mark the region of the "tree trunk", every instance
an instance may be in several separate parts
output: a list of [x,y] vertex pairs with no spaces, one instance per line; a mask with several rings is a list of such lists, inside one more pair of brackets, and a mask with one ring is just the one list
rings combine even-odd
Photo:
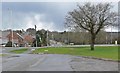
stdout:
[[91,35],[91,44],[90,48],[91,46],[91,51],[95,50],[94,49],[95,39],[95,35]]

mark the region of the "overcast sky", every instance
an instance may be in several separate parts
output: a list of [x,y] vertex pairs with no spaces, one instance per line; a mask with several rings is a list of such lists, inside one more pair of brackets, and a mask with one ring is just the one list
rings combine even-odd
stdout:
[[[3,2],[2,5],[2,29],[10,29],[8,28],[16,29],[21,29],[34,28],[34,25],[37,25],[37,30],[44,29],[54,31],[63,31],[65,30],[64,23],[65,20],[64,19],[67,14],[67,12],[68,12],[76,8],[76,4],[78,3],[75,2]],[[114,7],[113,10],[116,11],[117,11],[118,7],[117,3],[113,3]],[[12,10],[12,15],[11,17],[10,10]],[[108,31],[111,29],[107,29]],[[84,4],[82,3],[81,3],[79,4]],[[11,19],[12,17],[12,21]]]

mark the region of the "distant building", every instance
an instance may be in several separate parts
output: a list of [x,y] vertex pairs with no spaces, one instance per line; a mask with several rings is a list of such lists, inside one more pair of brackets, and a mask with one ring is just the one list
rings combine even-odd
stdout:
[[36,37],[34,35],[30,35],[30,34],[26,32],[22,33],[18,33],[17,31],[13,31],[13,32],[10,30],[6,30],[4,31],[0,31],[1,35],[0,33],[0,45],[1,45],[5,44],[3,45],[7,44],[8,41],[12,41],[15,47],[16,46],[22,47],[27,46],[31,46],[33,41],[33,37],[34,38]]
[[33,41],[34,41],[33,36],[29,35],[24,35],[23,38],[24,36],[24,40],[25,46],[27,46],[32,45]]
[[0,44],[6,44],[8,41],[7,35],[10,33],[10,30],[5,30],[7,31],[0,31],[1,35],[0,33],[0,40],[1,40]]
[[14,45],[15,44],[19,46],[24,46],[24,37],[19,34],[15,32],[13,32],[11,31],[7,36],[8,41],[12,41]]

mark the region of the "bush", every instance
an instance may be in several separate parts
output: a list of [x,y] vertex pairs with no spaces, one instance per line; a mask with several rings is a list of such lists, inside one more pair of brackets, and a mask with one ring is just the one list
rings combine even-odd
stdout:
[[12,47],[12,42],[10,41],[8,41],[5,47]]

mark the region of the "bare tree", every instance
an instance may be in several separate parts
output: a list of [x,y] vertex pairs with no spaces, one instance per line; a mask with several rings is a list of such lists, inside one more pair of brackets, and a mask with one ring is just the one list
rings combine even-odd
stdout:
[[99,32],[100,30],[107,26],[114,24],[114,22],[115,22],[117,18],[115,17],[117,17],[117,13],[116,12],[112,12],[111,9],[112,7],[110,3],[100,3],[96,4],[86,3],[83,5],[79,5],[78,3],[77,7],[79,8],[72,10],[74,11],[69,12],[65,19],[66,20],[65,22],[68,27],[76,28],[80,28],[84,29],[90,33],[91,35],[91,50],[94,50],[94,45],[96,37],[96,36]]

